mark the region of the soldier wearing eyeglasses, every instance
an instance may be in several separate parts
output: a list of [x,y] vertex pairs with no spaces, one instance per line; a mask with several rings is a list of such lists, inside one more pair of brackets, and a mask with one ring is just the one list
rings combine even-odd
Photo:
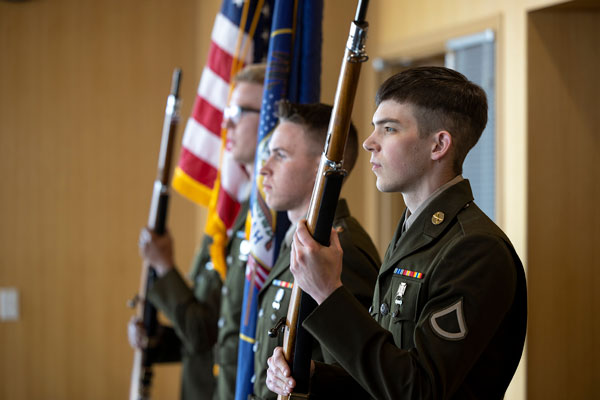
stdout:
[[[173,327],[162,327],[153,362],[183,362],[181,399],[234,399],[237,362],[237,353],[243,293],[245,266],[249,251],[249,244],[245,239],[245,223],[248,210],[248,200],[241,203],[241,209],[235,222],[225,250],[227,273],[224,283],[213,267],[209,251],[212,239],[206,236],[192,266],[190,277],[194,285],[190,288],[174,265],[173,244],[171,235],[157,236],[147,229],[142,230],[140,237],[140,249],[143,257],[155,267],[159,278],[148,294],[148,299],[171,320]],[[229,104],[224,111],[223,127],[227,128],[229,150],[233,157],[244,169],[248,176],[252,178],[264,79],[266,68],[264,64],[249,65],[234,77],[235,86]],[[129,323],[129,339],[132,346],[139,347],[146,344],[143,329],[135,319]]]

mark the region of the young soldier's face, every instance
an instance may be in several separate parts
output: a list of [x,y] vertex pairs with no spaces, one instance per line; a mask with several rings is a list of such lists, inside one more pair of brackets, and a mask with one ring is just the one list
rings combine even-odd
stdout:
[[269,143],[269,154],[260,171],[263,176],[263,186],[268,206],[277,211],[290,211],[295,212],[301,217],[306,211],[311,196],[319,161],[319,155],[311,150],[309,142],[304,133],[304,129],[300,124],[284,121],[277,126]]
[[432,162],[430,157],[431,147],[431,140],[419,138],[417,121],[414,115],[413,108],[410,104],[402,104],[392,100],[386,100],[380,103],[374,114],[372,122],[374,129],[370,136],[364,141],[363,146],[367,151],[371,152],[371,160],[372,170],[376,177],[376,187],[383,192],[396,192],[409,193],[420,189]]
[[232,94],[231,100],[228,109],[230,111],[225,113],[223,124],[227,129],[228,141],[228,145],[235,161],[244,164],[250,164],[254,163],[255,151],[257,143],[257,134],[258,130],[263,89],[263,85],[246,82],[240,82],[236,86]]

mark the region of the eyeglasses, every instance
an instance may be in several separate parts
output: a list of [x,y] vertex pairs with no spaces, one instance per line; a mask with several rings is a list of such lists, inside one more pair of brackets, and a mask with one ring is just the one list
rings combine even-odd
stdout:
[[241,106],[233,104],[228,106],[224,109],[224,113],[223,115],[224,119],[228,119],[232,122],[237,125],[241,120],[243,113],[260,113],[261,110],[248,107]]

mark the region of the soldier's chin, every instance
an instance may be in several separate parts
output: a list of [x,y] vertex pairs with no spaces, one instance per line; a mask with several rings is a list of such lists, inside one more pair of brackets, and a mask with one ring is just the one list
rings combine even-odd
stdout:
[[286,210],[282,210],[278,203],[276,202],[272,196],[270,196],[268,192],[265,192],[265,201],[267,205],[271,210],[276,211],[284,211]]
[[378,178],[376,181],[376,186],[379,191],[385,193],[394,191],[392,189]]
[[242,164],[244,164],[245,163],[242,156],[235,146],[233,146],[230,151],[231,151],[231,154],[235,162]]
[[270,209],[273,209],[272,199],[267,190],[265,188],[265,202]]

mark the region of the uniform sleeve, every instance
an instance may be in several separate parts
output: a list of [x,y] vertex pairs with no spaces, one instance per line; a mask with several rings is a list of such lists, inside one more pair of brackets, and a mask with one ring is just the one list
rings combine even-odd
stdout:
[[159,339],[157,345],[151,348],[151,359],[153,363],[162,363],[179,362],[182,360],[181,347],[181,342],[179,338],[176,334],[173,328],[166,326],[161,326],[160,329]]
[[[316,309],[304,322],[304,327],[327,347],[343,368],[376,399],[445,399],[453,396],[494,336],[499,326],[512,306],[516,289],[516,267],[510,251],[501,239],[485,235],[458,238],[450,247],[443,257],[437,259],[429,282],[427,299],[417,319],[414,335],[415,347],[405,351],[396,346],[397,332],[392,333],[379,325],[345,287],[337,290]],[[461,323],[458,318],[446,320],[442,317],[454,310],[462,318]]]
[[319,362],[315,362],[315,368],[314,373],[311,379],[310,398],[316,400],[327,399],[362,400],[369,399],[369,394],[342,368],[336,364],[327,364]]
[[[370,306],[380,263],[379,257],[368,235],[357,224],[355,227],[352,221],[348,224],[344,224],[344,230],[340,235],[340,241],[343,251],[343,265],[341,279],[344,286],[358,301],[365,310]],[[337,360],[322,346],[317,347],[316,342],[313,351],[313,358],[322,360],[327,363],[333,363]]]
[[[208,270],[204,268],[200,268],[197,273],[195,285],[193,290],[175,268],[155,282],[154,286],[148,293],[149,300],[162,312],[167,316],[172,323],[175,331],[181,342],[189,352],[195,352],[207,350],[213,347],[217,340],[217,323],[219,316],[220,304],[221,282],[217,273],[213,270]],[[200,253],[196,258],[197,262],[202,258]]]

